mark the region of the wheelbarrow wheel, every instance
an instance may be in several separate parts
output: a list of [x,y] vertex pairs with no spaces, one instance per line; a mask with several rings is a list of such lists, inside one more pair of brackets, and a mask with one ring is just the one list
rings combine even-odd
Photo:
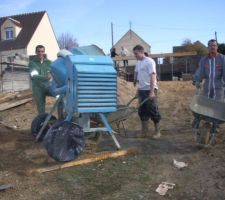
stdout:
[[99,132],[94,132],[96,133],[89,135],[91,136],[88,136],[89,143],[93,143],[92,142],[96,144],[97,144],[101,141],[102,137],[102,132],[98,131]]
[[[43,113],[38,115],[33,119],[33,120],[31,124],[31,134],[36,138],[37,135],[40,130],[41,129],[48,114],[49,113]],[[52,116],[48,123],[46,127],[43,131],[41,136],[40,137],[38,141],[42,141],[45,135],[49,129],[56,121],[57,120],[55,116]]]
[[198,133],[197,132],[198,136],[197,143],[201,145],[208,145],[210,140],[211,130],[211,124],[207,122],[203,121],[201,121],[199,126]]

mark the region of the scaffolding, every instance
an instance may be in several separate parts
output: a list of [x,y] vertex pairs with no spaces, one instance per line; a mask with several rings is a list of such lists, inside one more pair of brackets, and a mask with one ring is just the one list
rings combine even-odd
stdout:
[[0,93],[13,92],[15,92],[25,90],[30,88],[30,80],[28,68],[26,63],[22,62],[15,62],[15,59],[6,59],[6,56],[1,55],[0,58]]
[[[197,55],[197,52],[181,52],[177,53],[170,53],[152,54],[148,56],[154,59],[156,63],[157,73],[159,80],[180,80],[184,79],[187,80],[188,78],[191,79],[191,74],[193,74],[197,67],[199,59]],[[133,81],[135,64],[137,59],[133,56],[129,56],[123,57],[118,56],[112,59],[118,64],[116,64],[116,68],[118,72],[118,76],[122,76],[125,80],[129,81]],[[128,64],[127,66],[121,65],[122,62],[123,64],[123,60],[128,60]]]

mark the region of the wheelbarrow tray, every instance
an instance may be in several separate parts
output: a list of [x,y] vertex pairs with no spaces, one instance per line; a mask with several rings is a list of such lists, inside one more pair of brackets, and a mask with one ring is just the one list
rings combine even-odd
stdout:
[[132,107],[129,107],[125,105],[118,105],[117,107],[117,111],[110,113],[108,113],[106,117],[109,123],[112,123],[122,121],[128,119],[132,114],[136,112],[136,108]]
[[200,115],[214,119],[222,121],[225,121],[225,103],[223,102],[213,100],[201,95],[195,95],[192,99],[191,103],[190,104],[190,108],[192,111],[193,112]]

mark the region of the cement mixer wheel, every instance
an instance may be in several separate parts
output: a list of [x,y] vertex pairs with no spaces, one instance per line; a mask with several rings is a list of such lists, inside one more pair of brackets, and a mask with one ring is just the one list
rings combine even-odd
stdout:
[[[49,113],[44,113],[37,115],[33,120],[31,126],[31,134],[36,138],[37,135],[39,131],[43,125],[44,122],[48,114]],[[42,134],[39,139],[38,141],[42,141],[48,130],[57,120],[55,116],[52,116],[49,122],[48,123],[48,124],[42,133]]]

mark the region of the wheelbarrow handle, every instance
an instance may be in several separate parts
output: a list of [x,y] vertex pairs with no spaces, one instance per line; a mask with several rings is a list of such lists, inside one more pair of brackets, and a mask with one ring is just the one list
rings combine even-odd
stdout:
[[[138,98],[139,97],[134,96],[136,97],[134,97],[127,103],[126,107],[130,107],[129,106],[134,100]],[[142,101],[139,105],[138,108],[140,107],[151,98],[148,97]]]
[[130,104],[136,99],[137,99],[137,96],[134,97],[128,102],[126,106],[129,107]]
[[139,105],[138,108],[139,108],[145,103],[149,100],[151,99],[148,97],[142,101]]
[[[135,113],[138,112],[139,108],[146,102],[151,99],[148,97],[142,101],[131,113],[130,111],[130,116]],[[131,102],[135,99],[138,97],[134,97]],[[128,108],[127,111],[128,113]]]
[[200,95],[201,93],[202,88],[202,84],[199,82],[195,82],[191,83],[196,87],[196,95]]

